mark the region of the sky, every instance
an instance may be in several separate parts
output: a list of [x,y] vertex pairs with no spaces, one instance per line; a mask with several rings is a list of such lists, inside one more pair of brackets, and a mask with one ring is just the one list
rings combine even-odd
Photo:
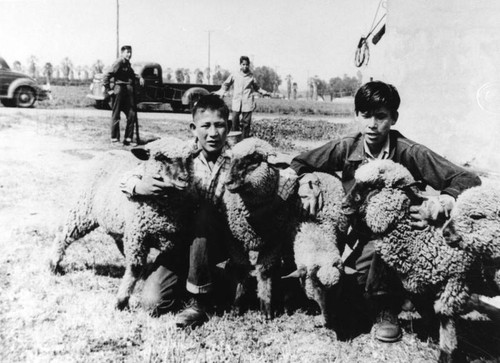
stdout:
[[[177,68],[204,69],[209,65],[208,42],[210,33],[210,67],[217,65],[230,71],[237,71],[240,55],[248,55],[254,66],[268,66],[274,68],[283,80],[290,73],[300,89],[305,88],[308,77],[316,75],[325,80],[346,74],[354,77],[359,69],[354,66],[354,53],[360,37],[366,35],[370,29],[381,0],[162,0],[119,0],[119,45],[130,44],[133,48],[133,61],[156,61],[164,67]],[[58,66],[65,57],[70,57],[74,65],[92,65],[98,58],[108,65],[115,61],[117,40],[116,30],[117,0],[0,0],[0,54],[11,66],[16,59],[25,65],[29,55],[35,55],[42,66],[46,61]]]

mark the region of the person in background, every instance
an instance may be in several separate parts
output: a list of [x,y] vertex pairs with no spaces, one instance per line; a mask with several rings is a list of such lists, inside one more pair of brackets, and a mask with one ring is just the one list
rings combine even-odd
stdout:
[[222,83],[220,91],[214,92],[222,98],[233,85],[232,112],[233,131],[242,131],[242,138],[246,138],[250,136],[251,122],[252,113],[255,108],[255,105],[253,93],[257,92],[264,95],[270,95],[268,91],[264,90],[259,87],[255,78],[250,70],[250,59],[246,56],[240,56],[240,71],[236,74],[232,74]]
[[[395,87],[379,81],[365,83],[357,92],[354,99],[356,116],[363,124],[363,131],[333,140],[318,148],[301,154],[292,160],[291,167],[299,178],[299,187],[298,191],[307,214],[314,215],[321,208],[322,196],[318,188],[316,178],[312,172],[318,171],[333,174],[341,171],[344,188],[347,192],[354,183],[355,170],[361,165],[373,159],[390,159],[405,166],[417,181],[421,181],[439,192],[437,196],[429,197],[420,205],[410,206],[413,228],[425,228],[428,224],[447,216],[452,207],[457,196],[466,189],[482,184],[478,176],[452,163],[426,147],[408,139],[397,131],[390,128],[397,123],[400,97]],[[346,260],[346,266],[354,268],[357,289],[366,299],[368,309],[377,322],[375,336],[379,341],[390,342],[399,340],[402,334],[397,317],[402,305],[403,290],[399,280],[395,275],[383,262],[375,251],[374,244],[374,237],[360,226],[353,225],[351,240],[358,243],[351,254]]]
[[[139,78],[140,84],[144,85],[144,80],[136,75],[130,63],[132,55],[132,48],[128,45],[121,46],[121,53],[120,58],[115,61],[109,71],[104,75],[103,84],[106,93],[111,94],[113,98],[111,124],[111,142],[116,143],[120,141],[120,113],[124,112],[127,118],[127,122],[125,130],[125,137],[123,143],[125,145],[131,145],[134,129],[134,125],[137,120],[135,93],[136,78]],[[113,79],[114,87],[110,89],[111,79]]]

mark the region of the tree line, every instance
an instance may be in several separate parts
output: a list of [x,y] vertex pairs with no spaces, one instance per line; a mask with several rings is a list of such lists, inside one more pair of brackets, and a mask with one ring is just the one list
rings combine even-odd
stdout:
[[[68,57],[63,58],[59,64],[54,64],[47,62],[42,65],[36,56],[32,55],[27,59],[25,67],[19,60],[14,61],[12,65],[13,70],[26,73],[32,77],[38,79],[43,78],[49,83],[54,80],[66,80],[71,81],[76,80],[85,82],[93,79],[95,75],[105,71],[105,65],[101,60],[97,60],[90,66],[75,65]],[[362,74],[358,71],[357,77],[349,77],[346,73],[342,77],[335,77],[325,81],[317,76],[309,77],[307,81],[307,87],[306,98],[314,100],[326,100],[329,96],[330,100],[339,97],[352,96],[362,83]],[[188,68],[179,68],[173,69],[169,67],[163,68],[163,81],[169,83],[194,83],[199,84],[208,83],[218,85],[222,84],[231,73],[217,64],[213,70],[197,68],[192,71]],[[275,94],[279,94],[279,88],[282,83],[282,79],[272,67],[264,66],[259,66],[251,69],[260,87]],[[289,99],[296,99],[302,97],[298,93],[298,84],[293,81],[293,76],[289,74],[285,77],[286,85],[285,97]]]

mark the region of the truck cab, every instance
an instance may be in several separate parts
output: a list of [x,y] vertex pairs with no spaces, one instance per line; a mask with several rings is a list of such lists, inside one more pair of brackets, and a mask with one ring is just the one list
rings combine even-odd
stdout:
[[[160,64],[153,62],[134,63],[132,66],[136,74],[144,79],[144,85],[141,86],[137,80],[136,86],[136,97],[138,108],[151,108],[158,107],[164,104],[169,103],[174,112],[181,112],[192,108],[193,104],[202,96],[218,90],[221,87],[217,85],[174,83],[163,83],[162,72],[162,68]],[[86,96],[95,100],[97,108],[107,108],[111,106],[112,98],[106,93],[102,82],[103,78],[103,74],[97,74],[94,79],[90,87],[90,93]]]

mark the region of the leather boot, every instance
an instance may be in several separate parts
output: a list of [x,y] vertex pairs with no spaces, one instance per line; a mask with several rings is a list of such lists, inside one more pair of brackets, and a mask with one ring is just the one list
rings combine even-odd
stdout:
[[210,297],[206,294],[198,294],[200,295],[195,295],[186,308],[179,313],[176,317],[176,326],[180,328],[195,328],[202,325],[209,320],[209,311],[211,311],[213,307],[210,301]]
[[390,297],[384,296],[382,297],[377,297],[370,299],[373,301],[376,314],[375,329],[375,338],[383,342],[395,342],[401,339],[402,335],[402,331],[399,324],[398,318],[401,302],[390,301]]

